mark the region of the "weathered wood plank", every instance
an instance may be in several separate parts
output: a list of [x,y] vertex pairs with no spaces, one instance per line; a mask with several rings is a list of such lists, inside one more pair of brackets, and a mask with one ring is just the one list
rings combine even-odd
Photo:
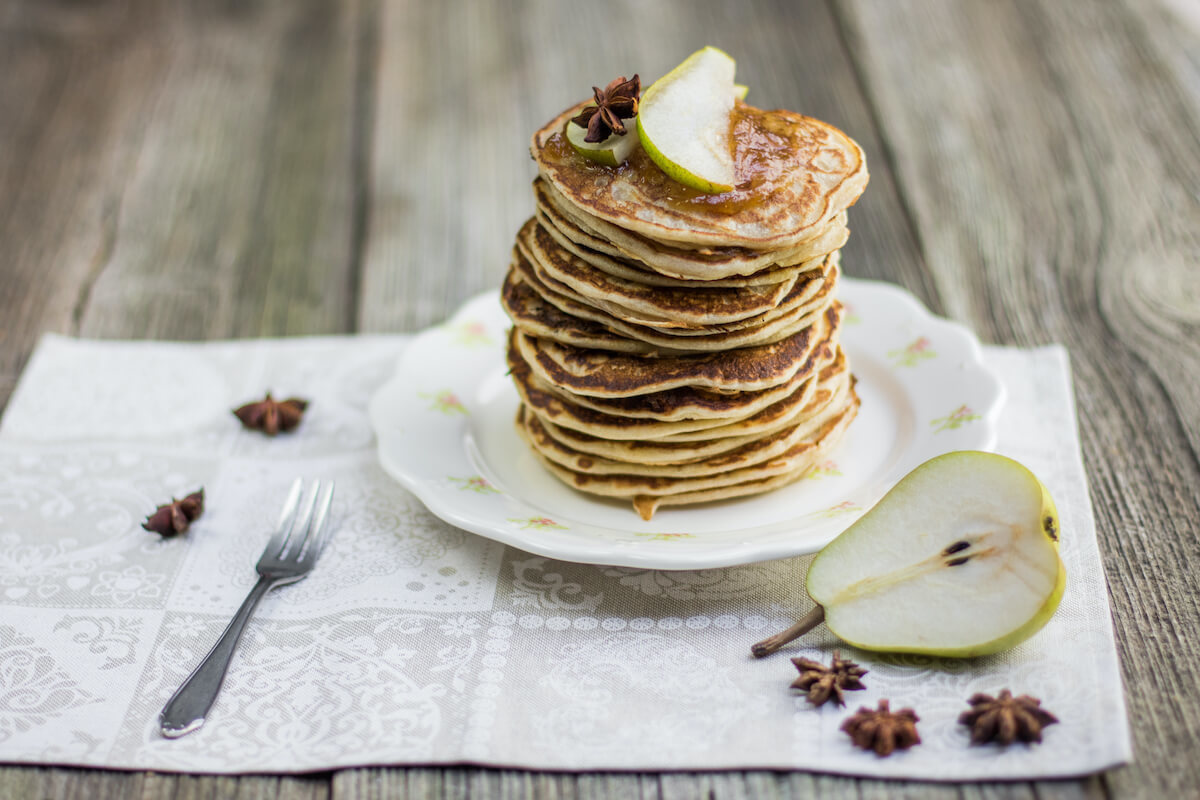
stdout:
[[349,331],[355,318],[358,218],[360,91],[360,39],[367,24],[358,3],[260,3],[231,7],[114,3],[85,8],[34,3],[9,4],[0,31],[0,176],[0,237],[5,253],[4,291],[0,295],[0,402],[5,401],[39,334],[44,331],[144,338],[199,338]]
[[282,797],[288,800],[326,800],[330,795],[330,777],[327,773],[308,776],[218,776],[168,775],[146,772],[140,795],[130,793],[127,798],[139,797],[149,800],[168,797],[177,800],[277,800]]
[[384,3],[380,23],[380,48],[370,180],[370,208],[361,285],[360,328],[370,331],[410,330],[437,322],[464,297],[498,284],[512,243],[500,244],[530,211],[518,199],[529,178],[517,87],[523,83],[524,71],[518,22],[523,16],[498,4],[442,3]]
[[[353,326],[357,253],[359,113],[363,27],[370,21],[359,4],[314,2],[202,3],[7,4],[0,16],[0,234],[0,403],[4,402],[41,330],[98,336],[185,338],[347,331]],[[0,797],[327,797],[329,776],[294,778],[168,776],[65,769],[0,768]]]
[[130,9],[118,6],[68,10],[59,15],[45,4],[10,5],[0,27],[0,196],[0,404],[2,408],[42,331],[75,332],[82,298],[109,255],[123,178],[135,160],[144,118],[152,101],[155,75],[163,69],[167,55],[151,42],[160,22],[153,8],[139,8],[131,20]]
[[845,19],[895,159],[900,190],[909,199],[929,266],[952,314],[1002,342],[1018,344],[1064,341],[1072,351],[1084,452],[1111,591],[1138,757],[1132,766],[1105,776],[1106,789],[1124,797],[1180,796],[1200,785],[1200,766],[1187,753],[1200,735],[1200,615],[1193,587],[1200,561],[1200,447],[1200,285],[1195,267],[1200,216],[1197,105],[1195,95],[1177,79],[1177,69],[1148,32],[1165,22],[1157,6],[1138,4],[1018,4],[846,2]]
[[162,76],[153,110],[142,120],[145,131],[136,162],[123,188],[109,257],[84,304],[79,330],[88,336],[196,338],[350,331],[353,317],[354,154],[358,22],[357,3],[306,2],[179,8],[169,43],[171,59]]
[[604,797],[625,800],[688,800],[701,797],[716,800],[775,800],[781,798],[878,798],[882,800],[922,800],[965,797],[987,800],[1028,800],[1051,797],[1066,800],[1096,800],[1107,797],[1099,777],[1081,781],[1065,781],[1039,784],[1019,783],[954,785],[913,782],[852,780],[836,776],[764,771],[700,773],[655,773],[647,774],[601,773],[573,774],[463,768],[375,768],[343,771],[334,774],[332,797],[374,800],[391,797],[429,797],[462,798],[479,796],[503,798],[537,798],[541,800],[597,800]]
[[[572,798],[583,796],[577,789],[578,776],[550,773],[536,773],[512,770],[496,770],[465,767],[419,768],[401,769],[387,768],[344,770],[333,775],[333,797],[360,800],[379,800],[392,797],[431,797],[454,798],[482,797],[510,798]],[[643,796],[635,791],[626,791],[622,796],[632,798]],[[636,779],[626,777],[625,789],[636,784]]]
[[7,766],[0,768],[0,797],[11,798],[54,798],[58,800],[125,800],[142,795],[144,783],[147,776],[143,773],[122,773],[75,769]]

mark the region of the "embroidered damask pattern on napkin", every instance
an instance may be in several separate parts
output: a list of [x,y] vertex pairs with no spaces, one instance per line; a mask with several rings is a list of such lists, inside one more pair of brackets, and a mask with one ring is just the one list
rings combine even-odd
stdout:
[[[550,769],[804,768],[864,775],[959,779],[1043,777],[1091,772],[1129,759],[1129,741],[1107,601],[1079,453],[1064,352],[988,349],[985,356],[1010,387],[999,450],[1029,464],[1051,488],[1059,505],[1069,583],[1061,609],[1044,631],[1007,654],[967,661],[848,652],[871,671],[848,709],[812,708],[787,687],[796,674],[785,655],[754,662],[747,646],[806,609],[803,558],[692,572],[671,572],[562,563],[508,548],[440,522],[378,467],[365,403],[391,373],[405,338],[365,337],[197,344],[102,343],[47,337],[33,358],[0,426],[0,761],[207,772],[302,771],[375,763],[473,762]],[[299,475],[337,480],[336,536],[311,578],[268,595],[246,634],[208,725],[186,738],[166,741],[157,734],[157,711],[215,640],[255,579],[253,568],[290,481]],[[1060,718],[1041,747],[969,748],[967,731],[955,722],[970,693],[1007,687],[1039,696]],[[853,749],[838,727],[847,712],[883,697],[918,709],[923,745],[883,761]],[[270,388],[278,397],[299,394],[314,401],[299,431],[271,439],[243,430],[228,410]],[[156,505],[204,486],[207,510],[185,536],[164,541],[139,525]],[[814,633],[786,654],[827,659],[837,641],[827,633]]]

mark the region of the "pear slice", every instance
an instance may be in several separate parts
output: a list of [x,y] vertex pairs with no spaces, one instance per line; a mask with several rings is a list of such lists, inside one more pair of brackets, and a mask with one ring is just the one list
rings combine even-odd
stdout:
[[637,119],[638,134],[643,148],[656,165],[677,182],[706,193],[718,193],[731,190],[736,182],[730,139],[730,114],[738,91],[734,82],[735,60],[715,47],[706,47],[694,53],[648,88],[641,97]]
[[622,134],[613,133],[599,142],[586,142],[587,129],[568,120],[565,129],[565,135],[569,143],[576,152],[588,159],[604,165],[614,167],[624,163],[640,144],[639,137],[632,131]]
[[868,650],[964,657],[988,654],[1015,646],[1043,627],[1057,609],[1065,587],[1065,570],[1057,552],[1058,514],[1046,488],[1027,468],[1005,456],[962,450],[930,459],[907,475],[868,512],[821,551],[809,567],[806,586],[818,608],[791,628],[752,647],[757,657],[774,651],[824,620],[832,632],[849,644]]

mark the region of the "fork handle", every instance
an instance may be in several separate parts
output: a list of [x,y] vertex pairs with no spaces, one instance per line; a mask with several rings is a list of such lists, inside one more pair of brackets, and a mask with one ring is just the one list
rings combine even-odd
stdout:
[[162,734],[169,738],[181,737],[201,727],[219,692],[235,649],[254,610],[265,595],[278,581],[261,576],[216,643],[199,665],[178,689],[160,712],[159,721]]

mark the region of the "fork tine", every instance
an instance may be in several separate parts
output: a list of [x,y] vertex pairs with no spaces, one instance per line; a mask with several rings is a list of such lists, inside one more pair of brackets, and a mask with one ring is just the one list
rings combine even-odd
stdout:
[[300,555],[301,560],[307,563],[312,563],[320,556],[327,543],[330,531],[328,524],[335,486],[334,482],[330,481],[324,492],[317,509],[315,518],[311,526],[312,533],[308,538],[304,551]]
[[305,498],[301,502],[294,521],[286,539],[283,540],[283,545],[275,554],[275,558],[282,559],[288,558],[290,554],[299,553],[308,537],[308,531],[312,526],[312,506],[317,503],[317,494],[320,490],[320,481],[313,481],[311,490],[305,493]]
[[281,512],[277,527],[278,529],[282,529],[285,524],[294,513],[296,509],[301,492],[303,482],[301,478],[296,478],[293,482],[286,500]]
[[277,526],[265,549],[266,553],[276,554],[280,553],[286,545],[295,522],[295,515],[300,497],[303,483],[302,478],[296,478],[293,483],[281,511]]
[[313,482],[311,489],[306,496],[284,548],[278,554],[279,559],[290,558],[296,561],[302,553],[307,542],[311,538],[313,514],[321,488],[321,481],[318,479]]

